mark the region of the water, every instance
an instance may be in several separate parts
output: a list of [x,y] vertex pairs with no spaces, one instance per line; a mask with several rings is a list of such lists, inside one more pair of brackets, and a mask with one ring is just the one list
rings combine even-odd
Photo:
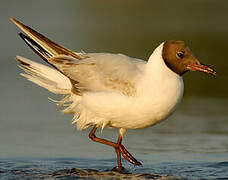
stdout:
[[[20,71],[13,59],[14,55],[21,55],[42,62],[39,58],[30,51],[17,36],[18,29],[7,19],[15,17],[56,41],[75,50],[83,50],[89,52],[104,52],[123,53],[140,58],[147,59],[155,47],[161,42],[167,39],[181,39],[186,41],[196,56],[206,64],[210,65],[218,71],[218,76],[214,78],[198,73],[189,73],[185,75],[185,92],[183,100],[176,112],[166,121],[154,127],[141,130],[130,130],[126,133],[123,143],[132,154],[143,163],[143,167],[135,167],[124,161],[124,166],[131,174],[127,178],[139,176],[145,178],[155,174],[160,176],[167,175],[181,179],[228,179],[228,110],[228,87],[227,83],[228,77],[226,54],[228,41],[227,33],[228,1],[200,0],[184,1],[174,0],[169,4],[165,1],[149,1],[142,0],[138,2],[128,1],[96,1],[80,0],[76,1],[70,0],[66,2],[58,0],[52,1],[42,1],[36,2],[24,0],[19,1],[10,0],[1,2],[0,18],[2,25],[0,29],[1,35],[0,87],[1,91],[0,116],[0,179],[31,178],[41,178],[45,179],[73,177],[78,172],[86,174],[92,173],[89,169],[97,170],[104,175],[91,171],[99,178],[113,178],[124,177],[117,174],[107,174],[115,165],[115,157],[114,150],[109,147],[92,142],[88,138],[89,129],[79,132],[69,123],[72,117],[60,114],[54,104],[47,100],[47,96],[58,100],[56,96],[42,89],[18,76]],[[97,135],[112,140],[116,140],[117,130],[105,129],[103,133],[98,132]]]
[[[228,161],[216,162],[219,157],[211,155],[207,157],[205,155],[199,154],[189,155],[189,157],[194,159],[187,161],[188,160],[168,161],[163,157],[176,156],[176,153],[160,154],[154,154],[159,157],[159,162],[157,161],[152,162],[149,160],[143,159],[144,165],[143,167],[134,168],[124,163],[127,168],[128,173],[119,173],[111,172],[112,162],[114,159],[110,158],[100,159],[100,160],[92,158],[88,159],[76,158],[53,158],[25,159],[27,158],[19,159],[1,159],[0,164],[1,166],[0,171],[0,175],[1,179],[28,178],[32,179],[37,178],[48,179],[76,177],[92,178],[92,177],[108,179],[113,178],[118,179],[124,177],[133,178],[139,177],[139,179],[144,178],[150,177],[155,177],[155,179],[162,176],[167,178],[163,179],[172,179],[170,178],[179,179],[227,179],[228,175],[227,171],[228,165]],[[206,162],[201,160],[205,158],[210,160]]]

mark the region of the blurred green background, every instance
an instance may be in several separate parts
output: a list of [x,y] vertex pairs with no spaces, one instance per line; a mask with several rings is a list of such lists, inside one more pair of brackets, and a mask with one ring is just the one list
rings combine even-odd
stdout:
[[[178,110],[170,119],[181,119],[179,120],[167,122],[160,126],[153,132],[199,132],[197,133],[212,132],[216,134],[222,133],[227,136],[228,94],[228,65],[227,61],[228,43],[228,0],[191,0],[187,1],[177,0],[142,0],[138,1],[126,0],[90,0],[42,0],[38,1],[30,0],[9,0],[0,2],[0,20],[1,24],[0,33],[1,40],[0,45],[1,58],[0,63],[0,87],[1,91],[0,116],[0,140],[1,146],[0,157],[23,156],[56,156],[60,155],[70,156],[77,152],[86,152],[86,147],[81,144],[89,142],[86,137],[88,132],[78,133],[70,123],[71,116],[64,116],[57,112],[54,104],[46,99],[55,96],[45,90],[25,80],[18,75],[20,71],[14,60],[15,55],[19,55],[42,62],[24,43],[17,35],[18,29],[9,21],[9,17],[14,17],[55,41],[74,51],[123,53],[133,57],[141,58],[146,60],[157,46],[162,42],[171,39],[184,40],[198,59],[205,64],[217,69],[218,77],[212,77],[198,72],[188,73],[184,76],[185,84],[185,92],[183,102]],[[198,117],[194,124],[190,123],[193,119]],[[63,149],[68,146],[76,149]],[[76,143],[83,146],[75,146]],[[143,135],[142,131],[137,132]],[[73,134],[77,134],[70,139]],[[227,145],[223,148],[227,150]]]

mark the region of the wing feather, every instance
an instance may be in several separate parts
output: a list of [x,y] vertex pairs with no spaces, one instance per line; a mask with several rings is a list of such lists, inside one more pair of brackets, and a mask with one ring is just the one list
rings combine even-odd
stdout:
[[49,62],[53,64],[64,73],[64,74],[75,82],[73,85],[80,93],[91,91],[117,91],[125,95],[130,96],[134,96],[136,92],[135,83],[135,77],[141,72],[139,68],[139,64],[144,65],[144,62],[136,62],[136,60],[127,56],[120,54],[115,54],[99,53],[97,54],[86,54],[87,58],[82,60],[78,60],[74,58],[67,56],[57,56],[50,59],[49,58]]

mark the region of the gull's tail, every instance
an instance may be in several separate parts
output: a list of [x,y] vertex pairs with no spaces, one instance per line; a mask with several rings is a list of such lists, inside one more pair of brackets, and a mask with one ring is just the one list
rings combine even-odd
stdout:
[[24,57],[16,56],[16,60],[18,61],[19,65],[19,67],[23,69],[26,73],[21,73],[21,75],[25,77],[30,81],[31,81],[40,86],[56,94],[70,94],[72,86],[69,78],[68,78],[60,72],[55,69],[49,67],[35,62],[25,58]]

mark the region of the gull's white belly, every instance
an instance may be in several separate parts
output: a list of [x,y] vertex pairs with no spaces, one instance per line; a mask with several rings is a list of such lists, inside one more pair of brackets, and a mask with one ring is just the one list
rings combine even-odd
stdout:
[[134,104],[133,102],[131,107],[130,105],[127,110],[125,116],[122,116],[122,118],[113,120],[111,123],[111,126],[118,128],[134,129],[138,128],[142,128],[155,125],[163,120],[164,120],[174,111],[181,100],[182,99],[184,86],[182,79],[181,80],[176,82],[176,85],[174,82],[174,88],[169,90],[169,91],[159,93],[158,95],[148,95],[141,98],[136,99]]

